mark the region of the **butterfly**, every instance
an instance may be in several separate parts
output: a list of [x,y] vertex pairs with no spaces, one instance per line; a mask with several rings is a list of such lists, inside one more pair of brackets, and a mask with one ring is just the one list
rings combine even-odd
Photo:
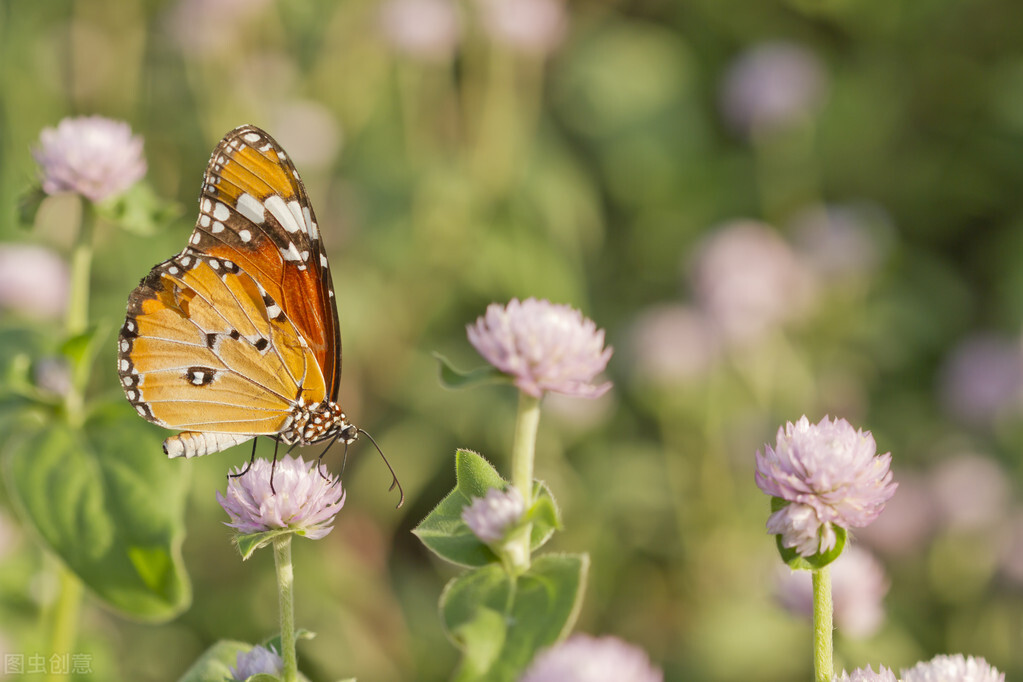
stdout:
[[196,457],[220,451],[262,435],[289,445],[307,445],[329,440],[349,445],[365,432],[351,424],[338,402],[341,367],[341,344],[335,294],[318,224],[302,180],[285,151],[268,133],[250,124],[231,130],[214,148],[205,174],[199,200],[200,214],[187,245],[179,254],[153,267],[129,296],[126,317],[118,338],[118,373],[125,396],[141,417],[160,426],[181,431],[165,440],[162,448],[169,457]]

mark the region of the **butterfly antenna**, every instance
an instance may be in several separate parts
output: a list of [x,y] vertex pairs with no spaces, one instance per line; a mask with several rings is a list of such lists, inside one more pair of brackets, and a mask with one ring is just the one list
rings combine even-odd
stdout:
[[247,473],[253,465],[256,453],[256,446],[258,442],[258,438],[254,438],[252,452],[249,461],[246,466],[242,471],[235,473],[229,473],[227,477],[232,478],[240,477]]
[[371,442],[378,451],[382,459],[392,475],[392,483],[388,490],[393,490],[396,486],[399,491],[400,497],[398,504],[396,505],[396,509],[402,507],[404,500],[404,494],[403,489],[393,468],[372,436],[361,428],[357,429],[358,433],[365,435]]

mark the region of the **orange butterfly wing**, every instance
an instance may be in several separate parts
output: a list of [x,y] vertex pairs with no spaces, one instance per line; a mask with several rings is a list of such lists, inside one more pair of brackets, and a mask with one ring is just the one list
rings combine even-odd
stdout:
[[126,320],[119,337],[118,370],[126,396],[142,417],[161,426],[186,431],[164,443],[169,454],[199,455],[223,449],[257,435],[277,435],[293,424],[298,408],[337,398],[340,368],[338,321],[329,271],[314,216],[300,178],[280,146],[260,129],[247,125],[230,132],[215,148],[206,173],[200,201],[200,215],[187,247],[178,255],[156,266],[130,295]]

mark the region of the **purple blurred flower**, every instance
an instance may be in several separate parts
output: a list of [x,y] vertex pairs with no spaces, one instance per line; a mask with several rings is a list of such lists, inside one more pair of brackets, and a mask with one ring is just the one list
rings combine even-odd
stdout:
[[931,488],[921,477],[908,472],[901,472],[897,496],[892,497],[886,505],[884,513],[873,523],[857,532],[857,539],[885,555],[895,556],[907,556],[919,551],[932,535],[939,519],[937,502],[934,500]]
[[778,431],[776,448],[765,445],[764,452],[756,451],[756,484],[765,493],[791,502],[768,518],[767,528],[770,533],[782,535],[782,546],[794,547],[800,555],[807,556],[832,549],[837,541],[833,525],[845,528],[867,526],[878,516],[897,488],[890,471],[891,454],[876,456],[876,444],[870,432],[855,430],[845,419],[830,420],[826,417],[813,426],[804,415],[794,424],[788,423]]
[[949,413],[970,424],[979,425],[989,424],[1006,413],[1018,409],[1023,388],[1023,355],[1019,339],[985,333],[971,336],[960,343],[946,361],[940,375],[940,392],[943,405]]
[[380,7],[380,28],[383,36],[396,50],[411,57],[429,61],[444,61],[451,58],[460,40],[462,28],[458,7],[452,0],[389,0]]
[[930,492],[937,505],[942,522],[950,528],[975,531],[995,524],[1005,519],[1011,497],[1011,484],[1006,473],[999,464],[990,457],[974,454],[967,454],[944,459],[935,466],[930,476]]
[[898,682],[898,681],[892,670],[883,666],[879,666],[879,670],[875,673],[871,666],[864,668],[859,668],[855,670],[850,674],[845,672],[835,677],[833,682]]
[[238,653],[235,666],[230,669],[231,679],[241,682],[256,674],[268,674],[278,676],[283,672],[283,659],[271,649],[257,644],[248,651]]
[[889,217],[881,208],[871,204],[817,206],[799,211],[791,222],[794,243],[804,262],[822,278],[830,281],[847,279],[871,273],[881,262],[887,250],[886,229],[889,224]]
[[[849,545],[831,567],[835,622],[840,632],[847,636],[855,638],[867,638],[874,634],[884,621],[883,599],[890,586],[881,563],[866,550],[854,545]],[[812,581],[808,571],[792,571],[786,566],[780,566],[777,588],[778,599],[787,610],[802,616],[811,617],[813,608]]]
[[595,398],[609,390],[612,383],[593,384],[594,378],[605,369],[613,350],[604,346],[604,330],[598,330],[594,322],[582,316],[580,312],[566,305],[556,305],[544,300],[530,298],[523,302],[513,299],[505,308],[496,303],[488,306],[485,316],[478,318],[475,324],[466,327],[469,340],[482,356],[499,370],[513,377],[515,385],[523,392],[539,399],[547,391],[583,397]]
[[56,128],[44,128],[40,135],[40,146],[32,152],[42,171],[42,185],[45,193],[52,194],[68,191],[79,193],[95,203],[124,192],[146,174],[147,166],[143,154],[143,142],[141,136],[133,136],[129,124],[97,116],[62,119]]
[[754,46],[740,55],[729,68],[725,76],[720,95],[720,104],[724,117],[733,128],[744,135],[753,136],[762,132],[772,132],[809,118],[819,107],[827,88],[827,78],[821,63],[814,53],[798,45],[782,42],[771,42]]
[[246,23],[261,12],[270,4],[270,0],[181,0],[170,9],[167,17],[169,31],[190,56],[197,54],[210,56],[228,53],[234,47]]
[[[241,476],[229,478],[226,495],[217,492],[217,500],[231,518],[231,522],[226,524],[242,534],[246,534],[286,528],[311,539],[320,539],[330,532],[334,517],[344,504],[345,494],[340,484],[335,484],[322,465],[319,469],[299,458],[288,455],[277,461],[273,476],[274,493],[270,485],[272,463],[264,459],[256,459],[248,472]],[[235,473],[242,471],[240,466]]]
[[714,326],[701,311],[682,305],[660,305],[643,310],[633,323],[629,333],[628,347],[631,363],[637,376],[645,381],[663,385],[695,380],[708,372],[717,360],[719,348]]
[[515,526],[525,513],[524,499],[517,488],[510,487],[503,491],[493,488],[488,491],[484,498],[473,497],[471,503],[462,510],[462,519],[482,542],[489,544],[499,543],[504,539],[509,529]]
[[815,295],[815,283],[811,274],[792,249],[769,225],[753,220],[738,220],[726,224],[715,230],[697,250],[692,271],[692,280],[695,297],[700,306],[714,322],[727,340],[739,343],[752,341],[772,327],[805,315]]
[[558,645],[540,652],[518,682],[663,682],[663,672],[652,665],[644,651],[615,637],[607,636],[597,638],[582,634],[577,634]]
[[912,668],[901,670],[901,676],[902,682],[1004,682],[1006,676],[980,657],[965,657],[961,654],[954,655],[939,655],[927,662],[920,662]]
[[1,244],[0,249],[0,308],[10,309],[24,315],[39,319],[51,319],[60,317],[67,307],[70,284],[70,276],[67,264],[54,252],[44,247],[24,244]]
[[563,2],[559,0],[477,0],[481,13],[481,18],[485,31],[496,42],[515,50],[540,56],[548,55],[561,44],[567,29],[567,18]]

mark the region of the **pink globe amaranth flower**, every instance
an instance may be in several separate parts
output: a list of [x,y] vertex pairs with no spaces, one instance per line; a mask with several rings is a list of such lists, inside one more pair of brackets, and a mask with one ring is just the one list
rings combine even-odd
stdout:
[[809,118],[818,109],[827,88],[827,78],[821,62],[813,52],[799,45],[783,42],[769,42],[754,46],[738,56],[728,70],[721,87],[720,104],[724,117],[737,132],[751,136],[764,132],[773,132]]
[[505,537],[509,529],[515,526],[522,517],[525,511],[524,499],[517,488],[511,486],[506,490],[490,489],[483,498],[473,497],[471,503],[462,510],[462,519],[482,542],[489,544],[500,543]]
[[[226,494],[217,493],[217,500],[231,518],[231,522],[226,524],[244,534],[280,529],[290,529],[301,535],[313,539],[323,538],[331,531],[334,517],[344,504],[345,492],[328,474],[324,466],[316,468],[299,457],[286,456],[277,461],[273,476],[273,491],[270,484],[272,462],[258,458],[244,475],[229,478]],[[244,470],[240,466],[234,473]]]
[[836,541],[834,526],[846,528],[867,526],[878,516],[897,488],[890,471],[890,452],[876,457],[876,445],[871,433],[855,429],[844,419],[830,420],[826,417],[813,426],[804,415],[796,424],[788,423],[778,431],[776,448],[765,445],[763,453],[757,450],[755,479],[759,489],[768,494],[791,502],[768,518],[767,528],[770,533],[782,536],[783,547],[794,547],[800,555],[807,556],[832,549]]
[[539,399],[547,391],[589,398],[599,397],[611,388],[611,383],[593,384],[594,378],[604,370],[613,352],[612,347],[604,348],[604,331],[597,329],[596,324],[571,307],[530,298],[522,302],[514,298],[505,308],[496,303],[488,306],[485,316],[478,318],[475,324],[467,326],[467,334],[470,342],[485,359],[501,371],[513,377],[515,385],[523,392]]
[[859,668],[850,673],[843,671],[841,675],[836,675],[833,682],[899,682],[891,669],[880,665],[878,671],[875,673],[870,665],[865,668]]
[[953,655],[939,655],[927,662],[917,663],[913,668],[901,670],[901,682],[1004,682],[1005,675],[989,664],[985,659],[978,657],[965,657],[961,654]]
[[971,425],[988,426],[1006,416],[1018,413],[1023,395],[1023,358],[1019,338],[993,333],[981,332],[968,337],[958,344],[945,361],[939,375],[939,391],[942,404],[949,414]]
[[36,319],[53,319],[61,317],[66,310],[70,292],[70,274],[68,265],[58,254],[44,247],[26,244],[1,244],[0,249],[0,308],[8,309]]
[[[884,622],[883,598],[890,587],[882,565],[870,552],[855,545],[849,545],[831,565],[832,587],[835,625],[840,633],[851,638],[866,638],[874,634]],[[813,611],[813,599],[811,577],[808,571],[794,571],[785,566],[780,566],[777,588],[778,601],[789,611],[810,618]]]
[[56,128],[44,128],[40,135],[40,145],[32,152],[42,171],[42,185],[45,193],[76,192],[94,202],[99,202],[124,192],[146,174],[147,166],[143,154],[143,139],[139,136],[133,136],[129,124],[97,116],[64,118]]
[[387,0],[379,9],[380,30],[384,38],[395,50],[415,59],[437,62],[444,61],[452,57],[461,39],[462,24],[458,6],[453,0]]
[[268,674],[279,676],[283,669],[283,659],[271,649],[257,644],[247,651],[238,653],[235,666],[229,669],[232,679],[241,682],[256,674]]
[[663,672],[652,665],[646,653],[641,649],[613,636],[595,637],[578,633],[558,645],[540,652],[518,682],[663,682]]
[[771,329],[803,317],[810,311],[818,292],[818,284],[812,272],[783,238],[768,224],[756,220],[740,219],[725,223],[712,231],[701,243],[695,252],[690,271],[691,286],[698,305],[714,323],[725,341],[738,345],[747,345],[760,338]]
[[552,52],[561,44],[567,31],[568,18],[562,0],[477,0],[484,29],[491,39],[514,50],[539,56],[544,56]]

